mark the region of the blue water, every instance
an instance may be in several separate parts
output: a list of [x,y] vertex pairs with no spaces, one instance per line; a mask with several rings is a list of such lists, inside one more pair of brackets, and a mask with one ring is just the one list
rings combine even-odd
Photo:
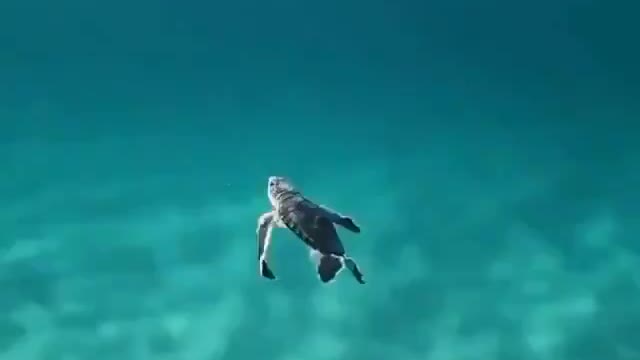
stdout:
[[[0,10],[0,360],[272,360],[640,360],[640,221],[640,53],[636,45],[638,5],[589,1],[291,1],[178,2],[141,0],[109,2],[2,0]],[[279,278],[275,283],[258,276],[255,233],[257,216],[270,209],[266,194],[267,176],[288,176],[307,196],[353,217],[363,228],[361,235],[339,230],[348,251],[363,270],[368,284],[359,286],[345,271],[329,287],[319,282],[305,246],[286,229],[275,230],[271,263]]]

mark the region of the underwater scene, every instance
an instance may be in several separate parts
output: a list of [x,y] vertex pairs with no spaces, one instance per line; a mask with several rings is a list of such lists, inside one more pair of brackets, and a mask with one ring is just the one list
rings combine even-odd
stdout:
[[[640,52],[637,46],[639,4],[590,1],[337,1],[156,1],[2,0],[0,10],[0,360],[640,360]],[[305,244],[301,207],[288,220],[275,213],[268,258],[276,280],[260,275],[257,218],[274,210],[267,191],[271,176],[288,178],[302,196],[352,219],[360,233],[318,216],[325,231],[337,231],[345,250],[365,277],[362,285],[345,269],[327,284],[319,279],[316,256],[309,249],[324,240],[318,234]]]

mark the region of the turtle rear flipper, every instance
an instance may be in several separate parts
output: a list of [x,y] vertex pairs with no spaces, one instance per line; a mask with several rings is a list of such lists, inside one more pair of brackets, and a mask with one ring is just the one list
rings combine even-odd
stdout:
[[351,258],[344,256],[343,259],[344,264],[350,271],[356,279],[360,284],[365,284],[362,273],[359,269],[355,261]]
[[360,284],[365,284],[363,276],[356,263],[353,259],[345,256],[329,255],[325,255],[321,255],[317,269],[320,280],[325,283],[332,282],[340,271],[345,267],[349,270]]
[[342,270],[343,266],[341,259],[335,256],[331,255],[327,255],[323,254],[320,258],[317,270],[320,280],[324,283],[328,283],[333,281],[338,273]]

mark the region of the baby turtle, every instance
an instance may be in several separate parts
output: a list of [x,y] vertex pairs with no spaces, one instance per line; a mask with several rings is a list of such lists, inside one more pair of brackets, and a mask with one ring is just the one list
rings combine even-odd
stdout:
[[317,261],[317,272],[320,279],[323,283],[328,283],[334,280],[337,274],[345,267],[350,271],[359,283],[364,284],[363,276],[354,260],[345,254],[345,249],[334,225],[337,224],[355,233],[360,233],[360,229],[350,217],[341,215],[325,206],[316,204],[302,195],[285,177],[270,176],[268,180],[268,196],[273,209],[261,215],[258,220],[257,232],[259,268],[261,276],[271,279],[276,278],[268,264],[267,256],[273,228],[276,227],[289,229],[311,249],[311,254]]

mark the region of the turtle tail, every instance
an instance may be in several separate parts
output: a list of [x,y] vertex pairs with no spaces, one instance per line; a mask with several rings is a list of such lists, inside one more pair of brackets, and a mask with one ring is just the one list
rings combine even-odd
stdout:
[[328,283],[332,282],[340,271],[345,267],[351,272],[359,283],[364,284],[363,276],[354,260],[345,256],[340,256],[329,254],[323,254],[320,258],[317,270],[320,280],[324,283]]

